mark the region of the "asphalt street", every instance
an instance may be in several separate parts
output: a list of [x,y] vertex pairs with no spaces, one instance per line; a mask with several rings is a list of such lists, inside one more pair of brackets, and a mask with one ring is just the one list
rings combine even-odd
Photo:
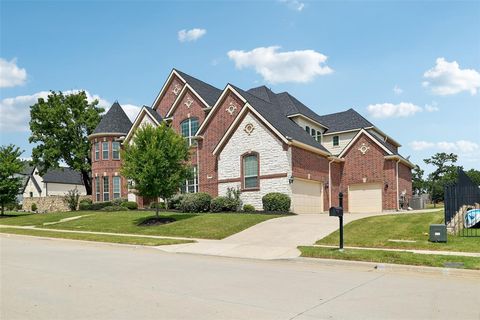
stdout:
[[0,320],[19,319],[276,319],[480,319],[480,273],[474,273],[455,277],[448,273],[392,272],[361,265],[344,266],[300,259],[269,261],[171,253],[152,248],[104,244],[7,235],[0,235]]

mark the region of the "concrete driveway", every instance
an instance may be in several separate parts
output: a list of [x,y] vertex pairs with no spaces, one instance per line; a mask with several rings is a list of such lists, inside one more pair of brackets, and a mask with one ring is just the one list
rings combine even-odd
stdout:
[[[328,214],[304,214],[273,219],[263,222],[241,232],[221,240],[202,240],[196,243],[157,247],[161,250],[169,252],[201,254],[234,257],[262,259],[286,259],[298,257],[301,253],[296,247],[300,245],[312,245],[318,240],[337,230],[339,226],[338,218],[329,216]],[[384,213],[372,213],[368,214],[346,214],[344,217],[344,224],[359,219],[374,215],[386,214]]]

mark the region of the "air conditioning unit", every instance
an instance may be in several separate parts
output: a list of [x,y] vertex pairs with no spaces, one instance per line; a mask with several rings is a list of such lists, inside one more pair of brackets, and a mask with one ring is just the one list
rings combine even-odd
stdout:
[[447,228],[445,224],[432,224],[430,225],[429,240],[431,242],[447,242]]

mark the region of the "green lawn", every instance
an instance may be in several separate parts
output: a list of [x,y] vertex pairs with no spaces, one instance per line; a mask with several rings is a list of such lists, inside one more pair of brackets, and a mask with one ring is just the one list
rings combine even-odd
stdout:
[[375,250],[351,249],[346,249],[341,253],[338,249],[306,246],[299,247],[303,257],[361,261],[410,265],[438,267],[454,267],[480,270],[480,258],[472,257],[451,256],[443,255],[434,255],[418,254],[407,252],[398,252]]
[[[344,228],[344,240],[345,246],[364,247],[412,249],[442,250],[449,251],[480,252],[480,237],[465,237],[455,236],[448,234],[448,243],[432,243],[428,241],[429,224],[434,224],[443,223],[443,210],[431,213],[415,213],[395,214],[382,216],[370,217],[354,221],[348,224]],[[338,245],[339,239],[338,231],[337,231],[318,241],[317,244],[330,245]],[[387,240],[415,240],[415,243],[395,242]]]
[[117,236],[109,235],[100,235],[76,233],[59,232],[55,231],[41,230],[21,229],[17,229],[6,227],[0,227],[0,233],[17,234],[44,237],[68,239],[77,240],[92,241],[114,243],[138,245],[152,246],[169,245],[195,242],[188,240],[166,239],[160,239],[144,237]]
[[[250,214],[243,213],[195,214],[173,213],[166,212],[161,213],[161,217],[174,219],[175,222],[163,225],[151,226],[139,226],[144,220],[154,216],[154,212],[150,211],[130,211],[110,212],[88,211],[77,211],[73,212],[38,214],[13,217],[0,219],[0,224],[7,225],[13,225],[28,226],[32,225],[43,228],[122,233],[163,236],[198,238],[213,239],[221,239],[241,231],[254,225],[269,219],[280,217],[280,215]],[[89,215],[76,220],[50,225],[44,226],[43,223],[48,222],[54,222],[66,218],[82,215]]]

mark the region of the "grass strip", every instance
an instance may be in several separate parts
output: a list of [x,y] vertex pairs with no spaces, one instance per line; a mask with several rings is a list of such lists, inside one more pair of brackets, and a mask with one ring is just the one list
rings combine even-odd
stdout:
[[41,237],[58,238],[76,240],[91,241],[113,243],[126,244],[150,246],[154,246],[178,244],[189,243],[194,242],[194,241],[175,239],[162,239],[143,237],[120,236],[110,235],[85,234],[81,233],[60,232],[44,230],[20,229],[5,227],[0,227],[0,233],[1,233],[36,236]]
[[480,269],[480,258],[474,257],[455,256],[447,255],[442,255],[420,254],[408,252],[400,252],[376,250],[350,249],[345,249],[342,253],[336,248],[327,248],[307,246],[301,246],[297,248],[302,252],[301,256],[304,257],[330,259],[373,262],[419,266],[442,267],[453,267],[478,270]]

